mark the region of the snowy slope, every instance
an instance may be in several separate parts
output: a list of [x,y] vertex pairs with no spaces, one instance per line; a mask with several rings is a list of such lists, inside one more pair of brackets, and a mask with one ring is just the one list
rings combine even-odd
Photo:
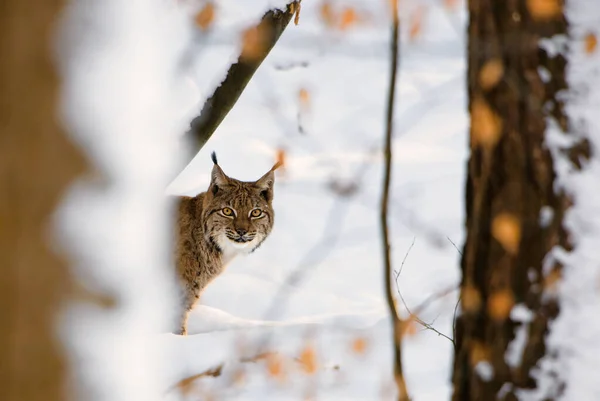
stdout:
[[[278,149],[286,150],[286,169],[277,173],[275,198],[276,224],[270,238],[252,256],[234,261],[225,273],[208,288],[190,319],[190,336],[183,338],[166,333],[159,341],[177,356],[164,373],[172,383],[228,361],[221,376],[201,378],[189,397],[211,394],[217,399],[262,400],[294,399],[312,394],[323,400],[357,400],[392,399],[390,329],[383,294],[383,276],[379,242],[378,205],[381,184],[384,104],[389,72],[389,19],[385,1],[357,0],[332,4],[351,4],[369,20],[343,34],[327,28],[321,22],[318,2],[304,2],[298,27],[291,24],[218,131],[181,175],[169,187],[168,193],[193,195],[207,188],[211,151],[216,150],[225,173],[242,180],[258,179],[272,164]],[[391,222],[394,267],[399,268],[413,242],[398,282],[409,308],[458,282],[458,253],[450,241],[462,245],[462,195],[466,147],[463,12],[447,10],[433,0],[428,4],[420,38],[403,41],[396,121]],[[202,44],[185,70],[196,88],[182,93],[182,129],[222,78],[239,46],[237,36],[256,14],[253,2],[220,2],[214,32],[202,38]],[[451,342],[418,326],[416,334],[406,337],[404,359],[407,383],[414,400],[448,400]],[[309,376],[291,362],[286,380],[270,377],[268,362],[238,363],[241,355],[253,356],[265,349],[297,358],[308,345],[317,355],[319,374]],[[451,337],[456,292],[431,303],[420,316]],[[298,92],[305,88],[309,94],[308,110],[300,108]],[[331,188],[351,184],[357,189],[346,196]],[[231,379],[242,368],[246,378],[243,384],[232,385]],[[352,348],[356,338],[367,343],[364,355]],[[403,2],[407,16],[418,2]],[[178,390],[170,390],[167,398],[178,399]],[[289,284],[289,277],[294,271],[300,278]]]

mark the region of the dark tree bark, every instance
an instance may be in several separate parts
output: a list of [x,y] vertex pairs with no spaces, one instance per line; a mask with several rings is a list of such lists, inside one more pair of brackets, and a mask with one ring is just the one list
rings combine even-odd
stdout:
[[[569,249],[568,235],[561,224],[570,200],[554,188],[554,172],[552,155],[545,145],[545,135],[548,119],[552,119],[563,131],[568,132],[568,120],[557,92],[568,89],[565,77],[566,60],[561,54],[550,54],[539,47],[540,39],[567,33],[567,23],[560,5],[557,10],[531,8],[543,3],[523,0],[470,0],[468,4],[470,16],[468,32],[468,89],[471,118],[470,137],[470,155],[466,188],[466,239],[461,266],[462,273],[461,314],[457,321],[453,381],[454,389],[453,400],[517,400],[516,389],[535,388],[536,382],[531,370],[546,351],[545,340],[549,323],[559,312],[557,301],[541,297],[549,280],[542,268],[546,255],[556,245]],[[527,334],[527,340],[517,366],[506,364],[506,351],[521,324]],[[510,317],[511,307],[519,303],[534,312],[530,323],[521,323]],[[587,154],[586,144],[582,143],[569,151],[573,161]],[[561,266],[555,263],[548,267],[553,275],[560,275]]]
[[0,14],[0,136],[0,309],[0,399],[8,401],[59,401],[65,399],[66,372],[62,346],[59,342],[56,317],[69,287],[69,275],[66,264],[50,250],[49,241],[51,234],[49,225],[52,214],[63,192],[74,177],[83,170],[85,163],[80,155],[66,138],[58,122],[59,79],[54,68],[51,52],[55,23],[62,9],[63,1],[45,1],[20,0],[4,2]]

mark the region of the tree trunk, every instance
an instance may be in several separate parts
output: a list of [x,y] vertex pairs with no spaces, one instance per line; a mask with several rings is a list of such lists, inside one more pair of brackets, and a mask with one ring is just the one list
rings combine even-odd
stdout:
[[[471,118],[470,137],[470,155],[466,188],[466,239],[461,266],[462,271],[461,314],[457,321],[453,381],[454,389],[453,400],[517,400],[517,389],[536,388],[536,381],[531,371],[546,351],[545,338],[550,322],[559,312],[557,300],[547,296],[553,279],[560,275],[561,265],[544,261],[547,254],[556,245],[569,249],[569,242],[562,223],[570,199],[554,187],[555,176],[552,156],[545,144],[545,131],[550,120],[567,133],[568,121],[558,92],[568,89],[565,77],[566,60],[560,53],[542,50],[539,39],[567,34],[567,24],[559,1],[493,0],[469,0],[470,18],[468,33],[468,89]],[[586,153],[586,143],[571,149],[571,161]],[[513,343],[518,332],[522,336]]]
[[53,65],[51,50],[55,20],[62,8],[62,1],[43,1],[19,0],[4,2],[0,14],[0,124],[0,267],[2,271],[0,282],[0,308],[2,315],[0,322],[0,393],[5,401],[56,401],[65,399],[65,361],[57,338],[56,315],[69,284],[69,276],[66,264],[49,249],[51,215],[67,185],[85,167],[82,159],[59,127],[57,115],[59,81]]

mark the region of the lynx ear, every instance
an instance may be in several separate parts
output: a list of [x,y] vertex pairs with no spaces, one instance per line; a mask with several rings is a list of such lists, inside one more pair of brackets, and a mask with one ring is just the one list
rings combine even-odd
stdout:
[[217,193],[220,187],[228,185],[229,181],[229,177],[225,174],[218,164],[216,154],[215,152],[212,152],[211,157],[214,164],[211,174],[211,181],[209,189],[214,195]]
[[265,175],[263,175],[260,179],[255,182],[255,186],[260,190],[260,195],[269,203],[273,198],[274,171],[281,166],[281,162],[277,162]]

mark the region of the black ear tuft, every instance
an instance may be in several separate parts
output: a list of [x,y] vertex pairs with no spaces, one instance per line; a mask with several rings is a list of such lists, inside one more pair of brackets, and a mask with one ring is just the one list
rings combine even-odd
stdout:
[[214,164],[218,164],[217,159],[216,152],[213,151],[211,154],[211,158]]

